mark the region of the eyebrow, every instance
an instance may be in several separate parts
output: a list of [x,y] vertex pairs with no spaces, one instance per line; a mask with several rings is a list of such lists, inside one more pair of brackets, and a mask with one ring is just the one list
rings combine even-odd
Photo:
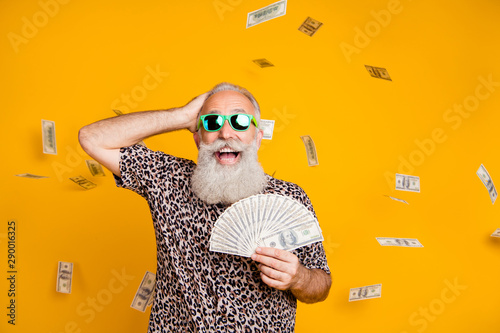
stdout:
[[[231,110],[232,114],[237,113],[245,113],[246,115],[247,111],[241,108],[236,108]],[[220,114],[220,110],[214,109],[215,110],[210,110],[209,113],[216,114]]]

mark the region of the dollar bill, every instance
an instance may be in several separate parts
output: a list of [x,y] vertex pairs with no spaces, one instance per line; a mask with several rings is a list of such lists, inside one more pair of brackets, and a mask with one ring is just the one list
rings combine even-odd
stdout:
[[373,285],[356,288],[351,288],[350,291],[349,298],[349,302],[375,298],[380,298],[381,296],[381,290],[382,284],[375,284],[377,285]]
[[500,228],[499,228],[495,230],[493,234],[491,234],[491,237],[500,237]]
[[247,21],[246,28],[248,28],[256,25],[284,15],[286,14],[286,10],[287,2],[286,0],[282,0],[252,12],[248,13],[247,17]]
[[57,281],[56,290],[57,292],[70,294],[71,293],[72,283],[73,267],[73,263],[59,261],[58,266]]
[[302,24],[299,28],[298,30],[306,34],[307,35],[312,37],[316,32],[322,25],[323,23],[320,22],[311,18],[312,17],[308,17]]
[[483,183],[487,189],[491,200],[493,205],[495,203],[497,196],[497,192],[495,187],[489,174],[485,168],[483,164],[482,163],[476,173]]
[[307,155],[308,163],[309,166],[315,166],[319,165],[317,154],[317,153],[314,142],[310,136],[306,135],[307,136],[301,136],[301,138],[305,146]]
[[254,253],[256,248],[260,246],[272,247],[287,250],[292,250],[316,242],[323,241],[323,237],[317,220],[310,210],[297,201],[285,196],[273,194],[260,194],[245,198],[231,205],[218,219],[213,226],[210,241],[210,251],[249,257]]
[[275,120],[271,120],[261,119],[260,122],[260,129],[264,130],[263,139],[271,140],[272,139],[275,122]]
[[402,199],[396,198],[391,196],[385,195],[387,197],[395,201],[401,202],[406,204],[409,205],[409,203]]
[[48,178],[50,177],[44,176],[36,175],[28,173],[23,173],[25,174],[18,174],[14,176],[16,176],[26,178],[35,179],[39,179]]
[[255,63],[260,67],[263,68],[270,67],[274,67],[274,63],[273,65],[271,62],[264,58],[260,59],[256,59],[252,61]]
[[105,176],[105,174],[102,165],[96,161],[92,160],[86,160],[86,163],[90,171],[93,176]]
[[132,302],[131,307],[137,310],[144,312],[147,306],[152,303],[152,299],[154,295],[154,292],[156,276],[154,273],[147,271],[144,276],[142,281],[136,293]]
[[147,306],[149,306],[153,304],[155,298],[156,290],[157,289],[153,289],[153,291],[151,295],[147,304]]
[[368,71],[372,77],[388,80],[392,81],[387,70],[388,69],[376,67],[365,65],[365,67]]
[[287,250],[291,250],[324,240],[322,234],[321,230],[317,221],[314,221],[295,226],[295,227],[282,230],[264,237],[259,245]]
[[420,193],[420,179],[418,176],[414,176],[399,174],[396,173],[396,184],[395,189],[397,190],[415,192]]
[[42,118],[42,129],[43,149],[43,153],[57,155],[56,135],[55,132],[55,123],[54,121],[44,120]]
[[409,247],[423,247],[423,245],[417,240],[419,239],[396,238],[382,237],[378,237],[376,238],[380,245],[385,246]]
[[70,178],[68,178],[80,186],[87,190],[95,188],[97,185],[83,177],[84,176],[79,176]]

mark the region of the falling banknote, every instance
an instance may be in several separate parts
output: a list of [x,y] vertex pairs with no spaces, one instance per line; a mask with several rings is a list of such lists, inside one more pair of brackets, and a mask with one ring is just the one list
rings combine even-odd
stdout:
[[387,197],[395,201],[401,202],[406,204],[409,205],[409,203],[402,199],[396,198],[391,196],[385,195]]
[[50,177],[44,176],[36,175],[28,173],[23,173],[25,174],[18,174],[14,176],[16,176],[25,178],[34,179],[39,179],[48,178]]
[[385,246],[409,247],[423,247],[423,245],[417,240],[419,239],[396,238],[382,237],[378,237],[376,238],[380,245]]
[[312,37],[316,32],[322,25],[323,23],[320,22],[311,18],[312,17],[308,17],[302,24],[299,28],[298,30],[306,34],[307,35]]
[[86,163],[89,169],[93,176],[105,176],[105,174],[102,165],[96,161],[92,160],[86,160]]
[[286,14],[286,10],[287,2],[286,0],[282,0],[252,12],[248,13],[247,18],[247,23],[246,28],[248,28],[275,18],[282,16]]
[[43,153],[57,155],[57,150],[55,130],[55,122],[53,121],[43,120],[42,118],[42,129],[43,149]]
[[388,80],[392,81],[387,70],[388,69],[376,67],[365,65],[365,67],[368,71],[372,77]]
[[314,142],[310,136],[306,135],[307,136],[301,136],[301,138],[305,146],[307,155],[308,163],[309,166],[315,166],[319,165],[317,154],[317,153]]
[[82,176],[78,176],[76,177],[68,178],[80,186],[87,190],[95,188],[97,185],[91,182]]
[[489,174],[483,165],[482,163],[476,173],[479,177],[487,189],[489,193],[490,198],[493,204],[495,203],[497,196],[497,192],[495,187]]
[[147,271],[136,293],[131,306],[133,308],[140,311],[145,312],[146,307],[152,303],[152,298],[154,297],[154,293],[156,277],[154,273]]
[[263,68],[270,67],[274,67],[274,63],[273,65],[271,62],[264,58],[260,58],[262,59],[255,59],[252,61],[260,67]]
[[73,267],[73,263],[67,262],[63,262],[59,261],[58,267],[57,280],[56,290],[57,292],[70,294],[71,292],[72,283]]
[[275,120],[269,120],[261,119],[260,122],[259,126],[262,131],[263,129],[263,139],[271,140],[272,139],[275,122]]
[[500,239],[500,228],[498,228],[498,230],[497,228],[493,234],[491,234],[491,237],[499,237]]
[[416,192],[420,193],[420,179],[418,176],[414,176],[399,174],[396,173],[396,185],[395,189],[398,190],[405,191]]
[[377,284],[375,285],[367,286],[356,288],[351,288],[350,291],[349,298],[349,302],[375,298],[380,298],[381,296],[381,290],[382,284]]

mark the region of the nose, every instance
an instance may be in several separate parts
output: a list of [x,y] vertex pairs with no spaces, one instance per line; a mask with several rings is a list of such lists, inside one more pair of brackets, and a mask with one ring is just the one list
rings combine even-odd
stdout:
[[229,123],[229,120],[226,120],[223,125],[219,132],[219,137],[224,139],[226,140],[235,137],[236,131],[233,130]]

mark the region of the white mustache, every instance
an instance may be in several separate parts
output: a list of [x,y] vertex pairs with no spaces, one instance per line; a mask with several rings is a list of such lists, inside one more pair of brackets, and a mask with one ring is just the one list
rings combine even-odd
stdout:
[[243,151],[250,146],[250,145],[242,143],[241,141],[234,139],[230,139],[226,140],[222,139],[216,139],[213,143],[209,144],[204,144],[203,142],[199,145],[204,148],[211,153],[219,152],[222,148],[227,147],[235,151],[239,152]]

